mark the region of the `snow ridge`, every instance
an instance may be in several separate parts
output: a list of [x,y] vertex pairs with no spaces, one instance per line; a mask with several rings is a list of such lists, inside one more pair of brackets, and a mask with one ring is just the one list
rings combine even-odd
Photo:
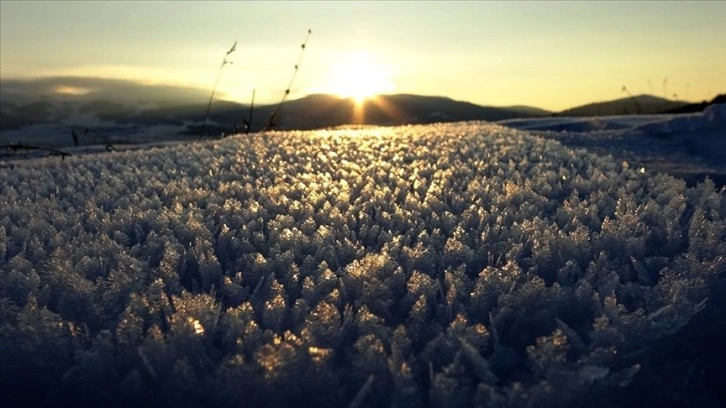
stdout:
[[650,403],[668,401],[668,391],[639,392],[635,386],[660,363],[656,353],[669,336],[679,336],[698,315],[722,311],[722,300],[708,300],[726,272],[726,192],[708,181],[690,189],[680,180],[664,175],[649,175],[608,158],[568,149],[556,142],[495,125],[472,123],[237,136],[218,141],[20,164],[0,171],[0,391],[13,404],[109,404],[251,406],[342,406],[353,402],[374,406],[544,406],[624,404],[631,397]]

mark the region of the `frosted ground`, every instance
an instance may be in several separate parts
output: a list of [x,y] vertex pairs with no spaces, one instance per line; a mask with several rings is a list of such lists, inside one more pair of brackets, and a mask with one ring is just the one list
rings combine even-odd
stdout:
[[690,186],[709,177],[719,186],[726,185],[726,104],[709,106],[703,113],[671,115],[633,115],[604,117],[516,119],[498,122],[503,125],[522,130],[526,130],[541,136],[559,141],[570,147],[583,148],[601,155],[613,155],[616,159],[624,161],[648,171],[663,172],[685,179]]
[[607,130],[557,129],[541,122],[538,129],[526,130],[479,122],[349,130],[265,133],[190,144],[71,157],[14,161],[0,170],[0,392],[10,405],[131,406],[480,406],[503,407],[592,406],[719,406],[724,401],[726,354],[723,349],[726,284],[726,190],[708,181],[690,187],[680,179],[616,158],[566,146],[575,132],[595,137],[606,131],[613,140],[665,128],[670,138],[703,136],[699,147],[723,131],[723,110],[715,108],[696,118],[674,117]]
[[[722,142],[726,137],[726,105],[714,105],[702,113],[666,115],[637,115],[586,117],[551,117],[504,120],[496,123],[558,141],[569,147],[583,148],[601,155],[613,155],[616,159],[653,172],[662,172],[682,178],[691,186],[710,177],[717,187],[726,185],[726,144]],[[196,141],[199,137],[182,134],[179,127],[159,125],[142,127],[132,126],[120,133],[125,137],[118,136],[118,124],[80,116],[74,121],[85,125],[73,126],[81,142],[81,147],[73,147],[67,124],[40,124],[17,130],[7,130],[0,133],[0,167],[11,166],[15,162],[59,153],[46,150],[12,149],[8,145],[26,144],[60,150],[76,155],[104,152],[108,149],[123,150],[144,148]],[[87,134],[82,130],[89,126],[101,130],[102,135],[92,131]],[[116,129],[111,136],[103,134],[105,129]]]

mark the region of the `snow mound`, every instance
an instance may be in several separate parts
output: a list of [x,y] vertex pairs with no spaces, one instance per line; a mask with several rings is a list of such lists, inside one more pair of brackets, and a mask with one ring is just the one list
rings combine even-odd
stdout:
[[670,143],[682,145],[695,155],[719,161],[726,165],[726,104],[716,104],[708,107],[701,113],[671,117],[659,122],[642,125],[635,128],[628,132],[628,135],[653,137],[666,140]]
[[633,131],[655,136],[678,134],[683,134],[715,130],[720,130],[722,135],[726,134],[726,104],[716,104],[708,107],[700,113],[685,115],[671,116],[661,121],[638,126],[633,129]]
[[536,131],[563,132],[583,133],[605,131],[614,131],[626,129],[630,129],[640,124],[658,121],[661,117],[654,115],[642,115],[640,116],[628,115],[626,116],[581,117],[562,117],[540,118],[513,119],[496,122],[501,125],[522,130]]
[[551,118],[517,119],[497,122],[501,125],[522,130],[578,148],[582,147],[598,153],[619,156],[628,161],[639,162],[650,168],[654,166],[665,172],[670,172],[678,168],[674,174],[693,172],[696,178],[706,175],[722,179],[726,165],[726,104],[713,104],[700,113],[690,114],[656,115],[638,115],[580,118]]
[[[723,303],[716,293],[726,269],[726,192],[707,182],[688,189],[683,181],[664,175],[649,176],[612,159],[565,148],[560,143],[490,124],[456,124],[307,132],[278,132],[234,137],[212,142],[22,163],[0,172],[0,393],[11,406],[239,406],[422,406],[451,407],[666,406],[690,392],[704,405],[719,405],[704,392],[708,364],[722,360]],[[702,315],[708,323],[688,331]],[[711,334],[712,342],[692,334]],[[723,366],[712,377],[723,378]]]

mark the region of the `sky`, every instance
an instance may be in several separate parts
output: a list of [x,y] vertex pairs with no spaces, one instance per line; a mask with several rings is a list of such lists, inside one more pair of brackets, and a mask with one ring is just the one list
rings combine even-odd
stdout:
[[[647,93],[692,101],[706,100],[726,91],[726,1],[647,1],[427,2],[320,2],[102,1],[1,1],[0,6],[0,86],[3,79],[61,76],[87,76],[137,80],[145,83],[189,86],[212,90],[226,52],[237,42],[219,76],[218,97],[248,104],[253,88],[257,103],[277,103],[292,79],[295,65],[300,62],[289,96],[293,99],[312,93],[335,93],[347,96],[363,96],[368,93],[402,93],[443,96],[487,106],[529,105],[556,111],[588,103],[626,97],[625,86],[631,94]],[[301,55],[308,29],[312,32]]]

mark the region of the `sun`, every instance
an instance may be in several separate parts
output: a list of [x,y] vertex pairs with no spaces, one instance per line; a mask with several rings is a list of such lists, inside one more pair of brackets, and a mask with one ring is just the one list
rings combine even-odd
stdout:
[[382,64],[367,52],[363,51],[359,51],[340,58],[336,64],[333,73],[333,77],[331,85],[331,92],[343,98],[353,98],[358,104],[363,103],[367,99],[375,95],[389,93],[396,90],[390,78],[389,70]]

